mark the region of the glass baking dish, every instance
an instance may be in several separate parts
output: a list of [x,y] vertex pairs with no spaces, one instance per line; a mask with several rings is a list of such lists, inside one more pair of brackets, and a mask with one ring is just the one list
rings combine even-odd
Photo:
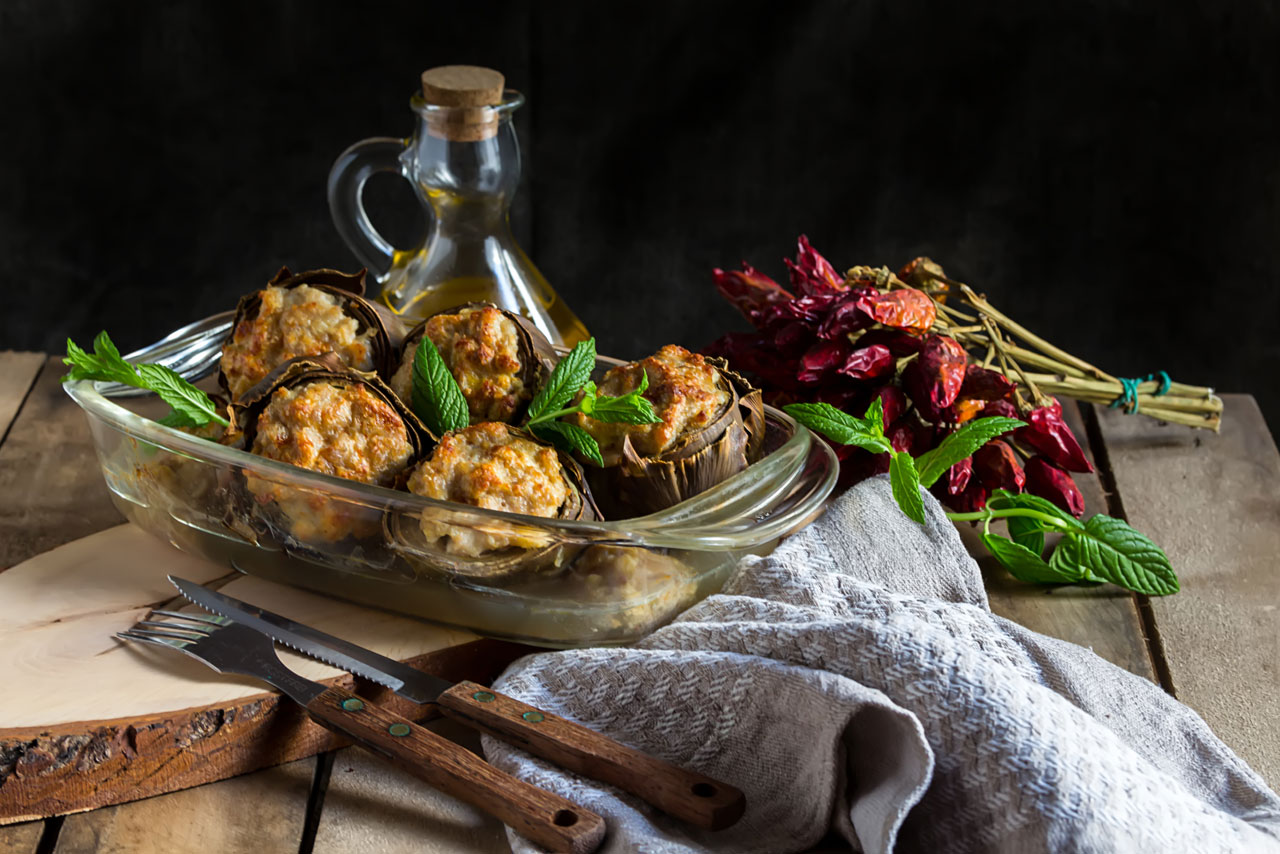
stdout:
[[[719,589],[741,555],[763,552],[817,516],[835,483],[838,467],[831,449],[781,411],[767,407],[766,453],[758,462],[700,495],[651,516],[604,522],[570,522],[481,509],[331,477],[219,445],[154,422],[167,408],[152,396],[106,397],[102,383],[79,381],[65,384],[66,391],[85,411],[112,501],[130,521],[181,549],[253,575],[491,636],[551,647],[621,644],[636,640],[693,603]],[[295,506],[307,506],[344,517],[352,534],[330,543],[262,513],[244,484],[254,479],[270,483]],[[422,519],[456,529],[517,539],[530,548],[468,558],[442,551],[420,533]],[[597,373],[620,362],[601,357]]]

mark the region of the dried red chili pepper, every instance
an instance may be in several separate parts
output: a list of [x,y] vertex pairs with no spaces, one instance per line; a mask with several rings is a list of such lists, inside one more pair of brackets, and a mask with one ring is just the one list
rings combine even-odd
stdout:
[[962,395],[948,408],[946,420],[955,424],[962,424],[972,419],[981,413],[986,405],[986,401],[966,398]]
[[1007,400],[994,400],[989,402],[984,408],[982,414],[985,417],[997,416],[1013,418],[1023,420],[1021,415],[1013,403]]
[[795,376],[799,382],[809,384],[818,382],[841,366],[849,355],[852,349],[846,342],[818,341],[803,354]]
[[768,276],[760,272],[744,261],[742,271],[726,271],[719,268],[713,269],[713,278],[717,289],[726,300],[737,308],[749,322],[761,329],[766,310],[770,307],[789,302],[793,299],[793,295]]
[[973,472],[988,490],[1005,489],[1014,493],[1021,493],[1027,478],[1014,450],[1008,443],[998,439],[990,442],[975,451],[973,457]]
[[1060,402],[1054,400],[1051,405],[1032,410],[1026,417],[1027,426],[1016,430],[1015,439],[1029,446],[1062,468],[1069,471],[1092,472],[1093,468],[1070,429],[1062,419]]
[[971,479],[973,471],[973,460],[971,456],[952,466],[943,478],[946,483],[947,492],[951,495],[958,495],[965,491]]
[[773,344],[781,358],[794,359],[806,351],[814,342],[814,338],[811,328],[803,322],[793,321],[782,326],[775,331],[772,337]]
[[887,473],[889,469],[890,455],[886,453],[874,454],[854,446],[832,445],[840,464],[840,472],[837,485],[841,487],[849,486],[876,475]]
[[707,355],[716,356],[726,359],[733,370],[746,374],[754,375],[766,388],[780,390],[794,390],[799,388],[795,375],[794,361],[780,358],[772,349],[769,339],[756,333],[728,333],[702,350]]
[[1008,398],[1013,392],[1015,385],[1002,374],[970,363],[966,369],[965,376],[960,393],[960,397],[990,401]]
[[922,255],[907,262],[897,273],[897,277],[916,287],[925,289],[940,288],[944,291],[949,287],[940,277],[945,277],[946,273],[942,269],[942,265],[937,262]]
[[964,380],[967,355],[959,343],[947,336],[931,335],[926,337],[919,356],[912,364],[918,367],[911,372],[913,380],[907,387],[907,393],[923,412],[944,410],[956,400]]
[[836,370],[841,374],[857,380],[872,379],[883,375],[893,369],[895,361],[889,350],[885,347],[878,345],[874,345],[855,350],[846,357],[843,365]]
[[798,249],[796,263],[784,258],[785,264],[789,267],[791,284],[802,295],[821,293],[825,291],[841,291],[845,289],[844,279],[825,258],[813,249],[805,235],[801,235],[798,240]]
[[904,422],[891,427],[887,433],[887,437],[894,450],[899,452],[912,453],[915,445],[916,432],[910,423]]
[[868,311],[864,300],[869,296],[877,293],[873,288],[860,287],[844,292],[841,300],[828,310],[817,331],[819,337],[833,340],[844,338],[850,333],[866,328],[876,322]]
[[950,509],[957,512],[971,512],[981,509],[985,506],[988,495],[988,491],[977,478],[971,479],[964,490],[957,494],[952,494],[948,491],[946,478],[940,478],[930,489],[931,493]]
[[1042,456],[1037,455],[1030,458],[1025,465],[1026,491],[1044,498],[1077,517],[1082,516],[1085,509],[1083,496],[1068,473]]
[[915,289],[897,289],[865,297],[864,302],[868,314],[877,322],[890,328],[921,333],[928,331],[936,320],[936,306],[926,293]]
[[984,508],[988,499],[989,491],[979,482],[975,481],[971,483],[963,493],[952,498],[949,504],[956,512],[973,512]]
[[884,385],[877,391],[876,396],[880,399],[882,406],[883,422],[886,426],[897,424],[907,408],[906,396],[901,389],[893,385]]
[[845,412],[854,412],[865,411],[867,397],[865,389],[859,384],[851,383],[833,383],[818,387],[816,390],[809,391],[807,398],[813,402],[827,403],[832,406]]
[[924,344],[924,338],[915,334],[886,328],[875,328],[867,331],[857,338],[856,343],[860,346],[869,346],[873,344],[878,344],[887,347],[896,358],[903,358],[920,352]]

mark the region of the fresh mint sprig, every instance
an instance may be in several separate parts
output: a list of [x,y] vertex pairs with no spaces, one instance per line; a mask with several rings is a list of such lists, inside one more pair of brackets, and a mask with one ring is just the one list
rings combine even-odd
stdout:
[[[613,423],[644,424],[661,422],[643,393],[648,387],[647,375],[642,371],[640,383],[632,392],[616,397],[600,395],[590,375],[596,361],[594,338],[578,343],[557,365],[543,387],[529,405],[526,427],[533,434],[567,452],[576,452],[597,465],[604,466],[603,458],[597,442],[588,432],[575,424],[559,420],[565,416],[580,413],[599,421]],[[577,396],[577,404],[568,405]]]
[[415,351],[413,367],[411,396],[413,411],[437,437],[452,431],[464,429],[469,423],[469,409],[462,392],[435,345],[427,336],[423,335]]
[[66,356],[62,361],[71,368],[61,381],[87,380],[118,383],[153,392],[171,407],[171,412],[158,421],[167,427],[202,427],[212,422],[229,427],[229,421],[218,413],[216,404],[205,392],[195,387],[170,368],[154,364],[133,365],[125,360],[104,330],[94,340],[94,353],[89,353],[68,339]]
[[[1107,582],[1147,595],[1166,595],[1178,592],[1179,582],[1166,555],[1156,544],[1122,520],[1098,513],[1083,523],[1042,497],[994,489],[984,509],[968,513],[946,513],[950,520],[984,522],[982,540],[995,559],[1016,578],[1025,582],[1052,584],[1085,584]],[[893,494],[902,511],[917,523],[926,524],[920,487],[930,487],[950,468],[993,439],[1022,425],[1018,419],[995,417],[969,421],[934,448],[913,459],[908,453],[894,451],[885,435],[879,398],[861,420],[826,404],[789,404],[783,409],[802,424],[836,442],[891,455],[889,472]],[[1011,539],[991,533],[990,522],[1002,518],[1007,521]],[[1044,556],[1046,532],[1062,535],[1047,561]]]

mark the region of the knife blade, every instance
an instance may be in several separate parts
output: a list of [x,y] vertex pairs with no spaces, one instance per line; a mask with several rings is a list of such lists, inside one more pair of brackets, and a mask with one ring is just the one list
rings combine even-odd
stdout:
[[441,694],[453,687],[454,683],[412,668],[398,661],[267,610],[217,592],[191,581],[169,574],[168,579],[184,597],[208,611],[247,625],[304,654],[350,673],[386,686],[399,695],[416,703],[425,704],[436,702]]
[[573,721],[543,711],[487,687],[468,681],[454,683],[416,670],[380,654],[195,583],[170,574],[169,581],[189,600],[211,612],[244,624],[304,654],[391,688],[397,694],[418,703],[436,703],[445,715],[574,772],[609,783],[640,798],[668,814],[709,830],[716,830],[733,825],[745,810],[744,793],[731,785],[636,750]]

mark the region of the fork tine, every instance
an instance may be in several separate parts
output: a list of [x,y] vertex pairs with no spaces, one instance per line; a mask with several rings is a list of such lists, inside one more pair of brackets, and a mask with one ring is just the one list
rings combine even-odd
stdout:
[[164,621],[140,620],[135,624],[134,628],[144,627],[177,632],[188,633],[193,637],[189,639],[195,640],[199,638],[208,636],[211,632],[215,631],[217,627],[204,624],[188,626],[175,624],[171,621]]
[[[136,638],[145,639],[149,638],[160,639],[171,639],[184,642],[184,644],[194,644],[201,638],[172,632],[133,628],[125,633]],[[177,644],[167,644],[171,646],[177,646]]]
[[224,618],[200,612],[179,612],[161,609],[153,609],[151,613],[184,620],[212,624],[218,627],[226,625],[228,621]]
[[115,636],[120,639],[128,641],[143,643],[174,649],[181,650],[185,648],[186,644],[169,641],[163,639],[146,636],[135,632],[133,629],[121,632],[117,632]]

